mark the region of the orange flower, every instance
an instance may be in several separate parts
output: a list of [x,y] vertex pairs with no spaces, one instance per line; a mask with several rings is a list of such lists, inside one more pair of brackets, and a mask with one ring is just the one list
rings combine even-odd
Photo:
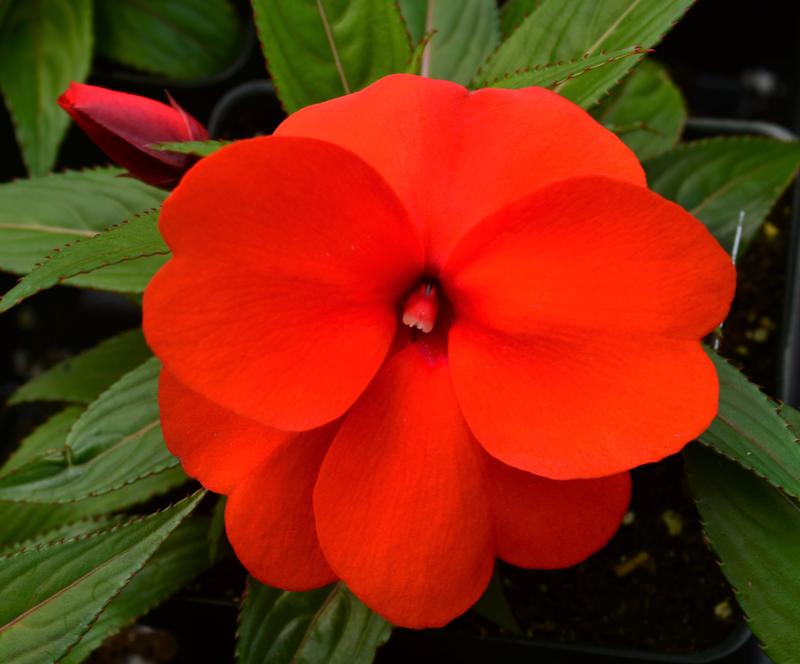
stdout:
[[736,279],[730,260],[700,221],[648,190],[637,158],[615,137],[573,104],[544,89],[469,91],[450,83],[396,74],[352,95],[303,109],[286,120],[272,137],[239,142],[199,162],[165,203],[159,223],[174,256],[152,281],[144,297],[145,333],[163,364],[160,398],[165,439],[188,473],[212,490],[227,494],[227,533],[240,560],[255,577],[272,586],[303,591],[341,578],[366,604],[398,625],[419,627],[443,625],[475,602],[487,584],[496,556],[524,567],[553,568],[575,564],[602,546],[617,528],[629,501],[629,468],[672,454],[705,429],[717,411],[718,378],[698,341],[725,317]]

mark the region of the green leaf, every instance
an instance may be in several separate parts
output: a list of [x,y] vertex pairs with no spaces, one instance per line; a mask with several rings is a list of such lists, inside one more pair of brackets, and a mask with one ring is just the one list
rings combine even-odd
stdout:
[[[716,368],[720,385],[719,411],[711,426],[699,437],[702,442],[768,480],[772,484],[795,496],[800,496],[800,443],[779,410],[779,406],[767,397],[740,372],[714,352],[707,349],[708,354]],[[788,407],[782,407],[787,411],[794,410]]]
[[248,582],[248,591],[242,607],[237,646],[237,659],[244,664],[267,662],[274,664],[367,664],[373,661],[376,649],[388,640],[392,626],[367,608],[342,583],[308,592],[289,592],[267,587],[250,578]]
[[595,118],[617,133],[620,137],[637,155],[640,160],[652,158],[675,146],[681,136],[688,112],[681,92],[670,79],[665,69],[655,61],[645,60],[636,69],[593,113]]
[[147,147],[158,150],[163,151],[194,155],[202,157],[208,156],[221,148],[234,142],[229,140],[209,140],[207,141],[164,142],[164,143],[151,144]]
[[496,568],[494,573],[484,593],[473,606],[472,610],[479,615],[514,634],[522,635],[523,632],[514,616],[503,587],[502,578]]
[[401,14],[412,41],[412,45],[418,45],[426,36],[429,32],[426,28],[426,22],[428,11],[430,5],[429,0],[398,0],[398,5],[401,11]]
[[[479,72],[475,80],[475,87],[484,87],[505,76],[523,69],[571,60],[586,56],[636,47],[648,49],[655,45],[695,0],[577,0],[567,3],[562,0],[545,0],[499,48]],[[629,58],[589,73],[575,80],[568,80],[557,86],[556,91],[583,107],[590,107],[606,94],[636,63],[639,58]]]
[[638,56],[642,52],[636,47],[613,52],[589,55],[573,60],[552,65],[543,65],[517,71],[493,82],[490,87],[515,89],[530,86],[538,86],[556,89],[563,83],[588,74],[600,68],[611,66],[621,59]]
[[423,56],[422,71],[432,78],[449,80],[465,85],[471,81],[477,69],[499,43],[499,19],[495,0],[463,0],[459,2],[442,2],[434,0],[401,0],[400,7],[416,43],[424,34],[434,32]]
[[33,549],[102,530],[106,530],[124,521],[125,517],[121,515],[115,515],[109,516],[103,515],[72,521],[41,532],[36,533],[31,537],[22,541],[17,540],[7,545],[0,547],[0,558],[8,557],[22,549]]
[[20,542],[47,532],[64,524],[99,515],[107,514],[141,504],[186,482],[187,478],[180,468],[176,467],[160,473],[146,477],[113,491],[78,501],[63,504],[0,501],[0,546]]
[[187,519],[172,533],[122,591],[105,609],[90,629],[62,660],[62,664],[77,664],[82,661],[107,638],[116,633],[159,604],[194,579],[212,564],[206,537],[209,525],[209,519],[194,516]]
[[263,50],[279,97],[286,111],[291,113],[304,106],[355,91],[386,75],[404,71],[411,58],[411,46],[406,28],[396,3],[383,0],[361,0],[355,3],[348,0],[253,0],[256,21]]
[[97,19],[97,47],[100,54],[128,66],[150,73],[177,79],[189,79],[209,76],[218,73],[234,62],[242,41],[241,28],[235,9],[229,0],[182,0],[178,2],[165,2],[161,0],[95,0]]
[[15,125],[16,133],[28,171],[34,175],[43,175],[51,170],[56,160],[58,149],[69,123],[69,117],[56,103],[58,96],[67,89],[71,81],[83,82],[88,75],[92,57],[93,40],[91,0],[30,0],[13,2],[11,9],[4,18],[0,32],[0,88]]
[[[152,497],[180,485],[188,479],[178,467],[143,478],[120,489],[82,500],[65,504],[17,502],[0,502],[0,547],[30,539],[76,521],[120,510],[148,500]],[[48,420],[22,441],[21,445],[0,469],[0,477],[50,452],[63,450],[71,428],[84,411],[83,407],[73,406],[64,409]]]
[[744,212],[742,250],[748,244],[777,200],[793,179],[800,164],[800,143],[786,143],[764,138],[738,137],[726,137],[683,144],[663,155],[644,164],[650,188],[681,205],[705,224],[727,251],[731,250],[740,214]]
[[800,552],[800,505],[781,492],[735,464],[700,446],[690,446],[686,452],[690,482],[710,544],[722,561],[721,570],[737,591],[737,600],[749,618],[749,626],[765,645],[765,650],[775,663],[796,662],[800,647],[800,576],[797,569]]
[[158,378],[161,364],[154,358],[124,376],[93,402],[72,427],[67,437],[65,446],[57,452],[39,456],[0,477],[0,500],[39,503],[61,503],[75,501],[109,492],[142,479],[175,468],[179,462],[167,449],[161,433],[157,395]]
[[33,401],[59,401],[88,404],[93,401],[125,373],[133,369],[147,359],[151,354],[140,329],[137,328],[106,340],[96,346],[73,357],[65,359],[20,387],[8,400],[9,405]]
[[500,8],[500,22],[501,36],[503,40],[507,39],[525,20],[538,6],[542,4],[543,0],[509,0]]
[[212,561],[218,560],[222,553],[223,548],[227,542],[225,532],[225,512],[227,501],[227,496],[221,495],[217,497],[212,513],[208,533],[209,552]]
[[786,404],[780,403],[777,405],[778,412],[796,438],[800,438],[799,433],[800,435],[800,411]]
[[[0,299],[0,313],[9,310],[25,299],[70,277],[81,275],[81,284],[108,290],[137,293],[142,292],[155,273],[169,259],[169,249],[161,237],[157,225],[158,212],[150,212],[134,218],[99,234],[81,241],[76,241],[57,250],[38,267],[26,275]],[[111,266],[115,267],[123,263],[127,265],[128,270],[115,272],[112,277],[103,269]]]
[[19,447],[7,460],[0,469],[0,477],[24,465],[28,462],[40,456],[61,450],[65,444],[70,429],[83,413],[85,408],[78,406],[71,406],[57,413],[37,428],[29,435],[21,441]]
[[411,74],[419,75],[422,67],[423,58],[431,35],[425,35],[416,45],[413,50],[410,60],[405,71]]
[[90,237],[133,216],[158,207],[166,196],[166,192],[129,177],[120,177],[125,171],[117,168],[104,168],[83,172],[74,171],[0,184],[0,269],[20,274],[27,273],[55,247]]
[[143,292],[146,286],[158,270],[165,264],[169,257],[167,254],[158,253],[137,258],[125,259],[121,262],[108,264],[88,272],[63,280],[65,285],[131,294],[138,294]]
[[38,548],[23,551],[0,561],[0,585],[3,589],[3,601],[0,605],[0,661],[37,664],[60,660],[68,651],[92,626],[105,606],[124,588],[136,572],[140,570],[160,545],[191,512],[203,496],[201,491],[162,512],[97,533]]

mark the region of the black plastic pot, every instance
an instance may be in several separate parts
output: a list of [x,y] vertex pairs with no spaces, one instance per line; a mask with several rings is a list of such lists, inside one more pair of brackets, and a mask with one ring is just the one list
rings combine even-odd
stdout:
[[674,664],[759,664],[768,662],[763,656],[748,629],[742,624],[727,638],[715,647],[697,653],[673,655],[630,650],[583,646],[572,646],[541,643],[521,638],[482,637],[470,634],[453,632],[416,632],[396,631],[389,643],[382,648],[376,661],[380,664],[390,664],[413,661],[417,664],[428,662],[446,662],[454,664],[615,664],[651,663]]
[[265,79],[256,79],[243,82],[231,89],[222,96],[211,111],[207,127],[211,137],[219,139],[238,139],[270,134],[286,116],[286,114],[277,98],[272,82]]

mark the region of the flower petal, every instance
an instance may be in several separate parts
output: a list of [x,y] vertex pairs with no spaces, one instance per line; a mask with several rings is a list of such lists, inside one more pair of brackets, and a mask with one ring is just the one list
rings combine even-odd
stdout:
[[631,485],[629,473],[588,480],[551,480],[515,469],[485,454],[485,470],[495,529],[497,556],[508,562],[521,567],[540,569],[557,569],[577,564],[604,546],[617,530],[630,501]]
[[356,400],[382,363],[395,333],[397,300],[422,270],[422,246],[401,203],[373,169],[345,149],[313,139],[269,137],[238,142],[202,160],[188,173],[164,205],[160,219],[162,233],[175,255],[149,284],[144,297],[144,327],[148,342],[171,373],[187,386],[230,410],[280,429],[306,430],[336,419]]
[[561,335],[566,328],[626,335],[662,335],[686,339],[700,339],[725,318],[735,289],[735,271],[730,258],[701,222],[676,205],[643,188],[612,180],[592,177],[571,179],[556,183],[505,208],[477,226],[459,244],[444,267],[442,280],[458,316],[513,334]]
[[217,405],[184,385],[166,370],[162,370],[159,383],[159,404],[163,434],[169,451],[179,458],[186,473],[197,479],[208,489],[223,494],[229,493],[240,480],[250,473],[276,449],[296,434],[266,427],[256,421],[242,417]]
[[414,214],[419,216],[428,228],[431,263],[440,264],[455,241],[474,224],[505,205],[549,183],[572,176],[598,174],[645,185],[645,175],[636,157],[617,137],[590,117],[585,111],[551,91],[535,87],[518,90],[484,89],[472,92],[451,82],[400,74],[386,77],[359,92],[299,110],[280,125],[275,134],[317,137],[347,147],[367,161],[386,178]]
[[697,341],[725,317],[735,286],[735,271],[729,258],[703,225],[677,206],[640,187],[602,178],[578,178],[559,182],[513,204],[474,228],[455,249],[443,271],[441,284],[456,309],[456,322],[450,330],[449,349],[455,392],[470,427],[486,450],[509,465],[556,480],[610,475],[675,452],[706,428],[717,411],[718,387],[716,373]]
[[470,322],[453,324],[448,342],[454,388],[464,415],[477,439],[489,453],[510,466],[556,480],[580,479],[612,475],[675,453],[705,430],[718,410],[718,383],[715,369],[697,341],[662,338],[629,337],[565,331],[561,336],[515,337],[490,331]]
[[290,441],[276,450],[242,482],[238,484],[228,498],[225,514],[226,532],[236,555],[251,575],[263,583],[292,591],[304,591],[323,586],[337,579],[320,550],[315,529],[312,496],[320,465],[338,426],[334,424],[311,431],[298,434]]
[[479,598],[491,575],[494,557],[491,523],[482,473],[480,450],[466,427],[453,396],[446,364],[411,345],[397,355],[382,369],[368,390],[350,411],[323,464],[314,494],[314,509],[321,546],[332,568],[366,604],[395,624],[408,627],[441,626],[466,610]]

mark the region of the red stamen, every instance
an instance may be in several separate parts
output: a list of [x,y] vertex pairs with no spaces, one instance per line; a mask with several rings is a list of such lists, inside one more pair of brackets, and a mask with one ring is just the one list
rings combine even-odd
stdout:
[[422,283],[407,299],[403,309],[402,322],[410,327],[418,329],[425,333],[432,332],[439,310],[439,302],[436,291],[436,286],[430,283]]

